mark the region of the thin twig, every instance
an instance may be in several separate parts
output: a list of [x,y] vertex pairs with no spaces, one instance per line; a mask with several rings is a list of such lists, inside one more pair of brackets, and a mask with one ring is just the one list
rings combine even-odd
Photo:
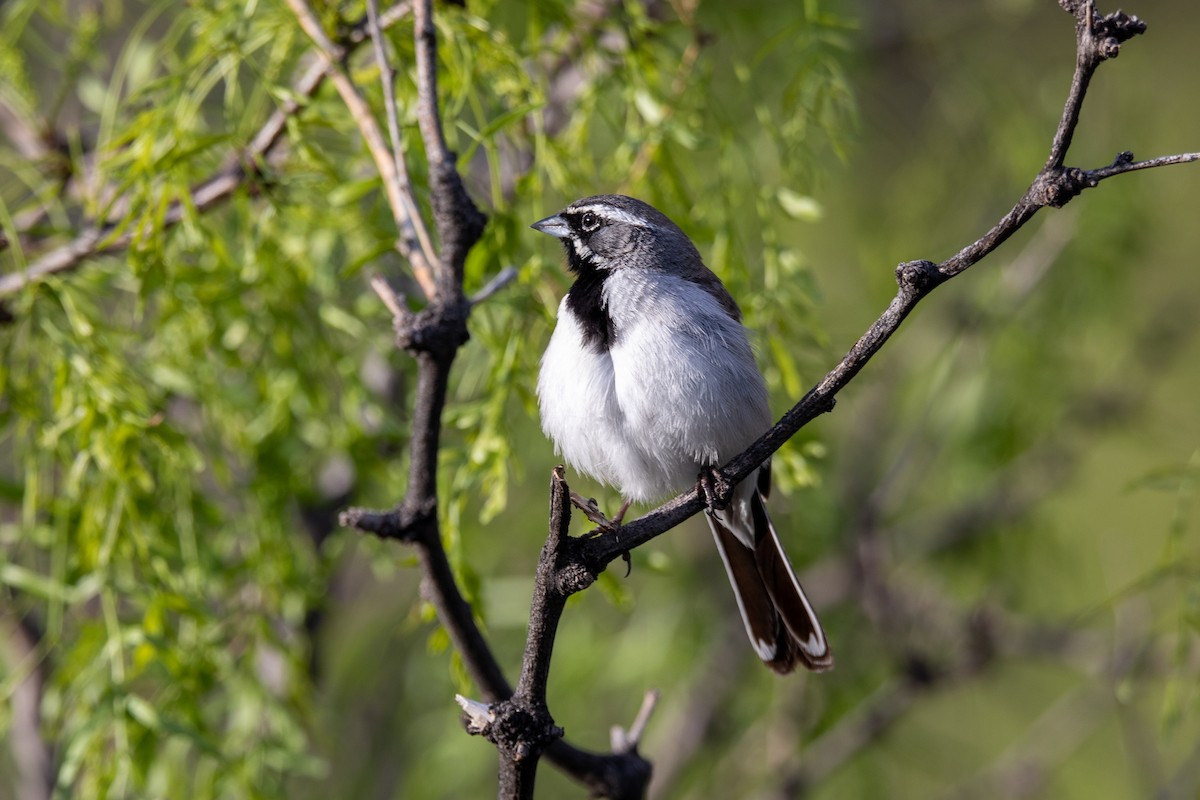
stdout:
[[479,291],[472,295],[469,301],[472,306],[477,305],[487,300],[510,283],[519,275],[516,267],[508,266],[503,269],[484,285]]
[[315,14],[305,0],[286,0],[303,31],[316,45],[319,51],[332,61],[341,61],[344,56],[342,48],[336,45],[328,38]]
[[1076,18],[1076,65],[1064,110],[1054,136],[1044,171],[1051,171],[1061,168],[1077,127],[1084,97],[1093,75],[1103,61],[1117,56],[1121,43],[1146,31],[1145,23],[1120,11],[1098,18],[1094,0],[1060,0],[1060,5]]
[[627,730],[615,725],[610,732],[610,746],[614,752],[622,753],[633,752],[637,750],[649,721],[657,706],[660,696],[659,689],[650,689],[644,694],[642,703],[632,723]]
[[404,303],[403,296],[396,292],[382,275],[376,274],[369,279],[369,284],[396,320],[406,319],[410,314]]
[[[404,201],[410,220],[421,220],[408,173],[400,131],[398,110],[395,99],[395,71],[387,57],[383,39],[383,27],[379,15],[377,0],[368,0],[368,27],[374,47],[376,61],[379,68],[385,106],[385,111],[394,165],[395,191]],[[420,224],[410,224],[402,230],[401,234],[415,240],[428,265],[435,263],[436,254],[423,220]]]
[[[1134,171],[1170,165],[1194,162],[1200,160],[1200,152],[1159,157],[1141,161],[1124,160],[1120,155],[1110,166],[1086,172],[1087,176],[1096,182],[1118,175]],[[1132,153],[1128,156],[1132,159]]]
[[517,691],[518,696],[526,696],[536,703],[545,703],[550,663],[557,628],[567,597],[556,576],[564,545],[568,538],[571,506],[562,468],[558,467],[553,472],[551,486],[550,532],[539,560],[525,653]]
[[286,0],[301,27],[317,47],[318,57],[323,60],[328,76],[353,119],[380,174],[396,226],[401,235],[397,242],[401,254],[409,261],[415,279],[428,299],[432,300],[437,297],[438,289],[434,282],[432,248],[425,249],[428,235],[420,236],[424,223],[407,187],[402,181],[390,149],[369,106],[356,87],[342,63],[344,49],[333,44],[324,33],[314,12],[305,0]]
[[379,69],[381,86],[383,92],[388,130],[396,172],[405,186],[409,184],[401,139],[397,106],[395,100],[395,71],[388,59],[378,18],[379,14],[377,0],[367,0],[368,22],[376,60]]

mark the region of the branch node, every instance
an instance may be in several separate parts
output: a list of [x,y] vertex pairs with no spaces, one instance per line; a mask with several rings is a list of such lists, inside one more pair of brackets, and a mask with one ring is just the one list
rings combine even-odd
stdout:
[[[565,596],[569,596],[585,590],[595,582],[598,576],[596,572],[579,560],[574,558],[569,561],[559,564],[555,577],[558,590]],[[573,539],[569,541],[577,541]]]
[[923,296],[948,278],[938,270],[936,264],[926,259],[900,263],[896,269],[896,278],[900,287],[905,293],[918,297]]
[[1030,188],[1027,196],[1031,202],[1040,207],[1049,206],[1060,209],[1085,189],[1098,186],[1098,179],[1081,169],[1073,167],[1059,167],[1043,170],[1036,178]]
[[518,696],[492,704],[485,704],[458,695],[454,698],[464,710],[463,720],[468,733],[481,736],[496,746],[502,755],[517,763],[540,755],[551,744],[564,736],[564,730],[555,724],[544,704],[532,703]]
[[451,356],[470,339],[466,321],[470,310],[470,304],[462,299],[451,301],[436,301],[415,314],[395,318],[396,342],[397,346],[413,354],[426,353],[441,357]]

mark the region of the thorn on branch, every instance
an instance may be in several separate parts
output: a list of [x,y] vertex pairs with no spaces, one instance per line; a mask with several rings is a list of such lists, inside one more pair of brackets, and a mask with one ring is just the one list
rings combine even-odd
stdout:
[[1134,162],[1134,153],[1131,151],[1123,151],[1119,152],[1110,166],[1110,169],[1122,168],[1131,164]]
[[659,689],[651,689],[645,693],[642,704],[633,722],[628,729],[624,729],[619,726],[613,726],[610,732],[610,744],[614,753],[623,754],[636,753],[647,724],[657,705],[660,695]]
[[606,516],[595,498],[586,497],[570,489],[569,494],[570,504],[582,512],[587,519],[597,527],[596,535],[607,533],[615,533],[622,523],[618,518],[610,519]]
[[490,280],[475,294],[470,299],[470,305],[475,306],[485,301],[505,287],[517,277],[518,273],[517,268],[508,265]]

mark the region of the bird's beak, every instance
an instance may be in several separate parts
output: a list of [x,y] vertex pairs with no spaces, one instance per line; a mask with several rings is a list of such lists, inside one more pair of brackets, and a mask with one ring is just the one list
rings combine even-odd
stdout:
[[569,226],[564,218],[558,215],[553,215],[533,223],[530,227],[541,232],[545,233],[560,239],[567,238],[571,232]]

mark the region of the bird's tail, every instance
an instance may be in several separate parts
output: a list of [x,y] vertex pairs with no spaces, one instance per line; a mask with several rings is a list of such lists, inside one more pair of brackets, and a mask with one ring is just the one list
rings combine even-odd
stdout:
[[762,494],[757,487],[733,503],[727,511],[708,515],[709,524],[728,573],[751,644],[764,663],[776,672],[789,673],[800,663],[814,672],[833,668],[833,656],[820,624],[788,560],[766,510]]

